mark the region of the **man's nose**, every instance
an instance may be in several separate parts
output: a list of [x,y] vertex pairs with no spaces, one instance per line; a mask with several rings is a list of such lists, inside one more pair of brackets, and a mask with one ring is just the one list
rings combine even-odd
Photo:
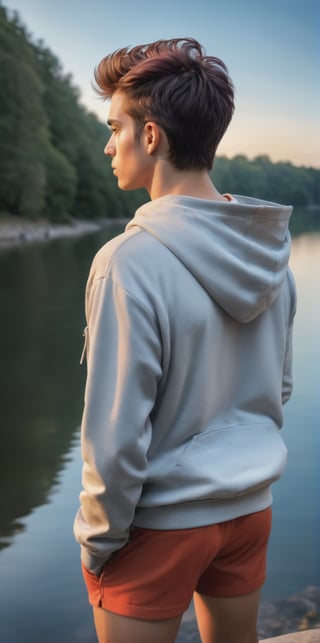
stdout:
[[112,142],[112,136],[107,143],[104,149],[104,154],[110,156],[114,156],[115,152],[115,147]]

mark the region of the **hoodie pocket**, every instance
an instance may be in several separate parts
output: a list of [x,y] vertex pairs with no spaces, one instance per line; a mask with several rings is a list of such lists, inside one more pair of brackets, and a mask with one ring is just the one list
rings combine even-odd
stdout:
[[287,450],[278,429],[268,424],[246,424],[221,427],[210,429],[203,433],[195,435],[187,445],[177,461],[178,476],[186,479],[184,483],[194,489],[194,500],[198,496],[201,488],[201,498],[211,498],[224,499],[249,493],[269,485],[280,477],[285,469],[287,457]]

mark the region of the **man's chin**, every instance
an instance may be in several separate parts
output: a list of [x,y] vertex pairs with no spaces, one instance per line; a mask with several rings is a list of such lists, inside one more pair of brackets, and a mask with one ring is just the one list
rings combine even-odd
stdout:
[[122,191],[128,191],[132,188],[126,186],[125,184],[120,184],[122,183],[118,181],[118,188]]
[[129,183],[129,184],[118,179],[118,188],[123,191],[132,191],[136,189],[139,189],[139,186],[133,185]]

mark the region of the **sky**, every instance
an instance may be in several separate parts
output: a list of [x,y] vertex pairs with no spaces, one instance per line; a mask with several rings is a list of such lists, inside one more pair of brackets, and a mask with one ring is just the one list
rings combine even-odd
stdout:
[[227,65],[236,90],[236,109],[233,120],[218,149],[218,154],[232,157],[237,154],[244,154],[250,158],[266,153],[273,161],[290,161],[297,165],[320,167],[320,0],[192,0],[85,0],[0,0],[1,4],[9,10],[16,10],[34,40],[42,39],[60,61],[65,72],[72,74],[73,82],[80,90],[83,104],[105,122],[108,116],[108,105],[95,95],[92,87],[93,69],[105,55],[121,47],[147,43],[161,38],[192,37],[198,39],[208,54],[221,58]]

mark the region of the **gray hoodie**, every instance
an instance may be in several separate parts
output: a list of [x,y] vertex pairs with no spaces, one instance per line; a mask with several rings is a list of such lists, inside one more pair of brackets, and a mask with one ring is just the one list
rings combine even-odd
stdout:
[[83,490],[80,495],[81,505],[75,520],[75,536],[81,545],[83,564],[96,574],[108,558],[127,543],[133,526],[157,529],[177,529],[217,523],[267,508],[272,502],[270,485],[282,475],[286,462],[286,448],[279,433],[283,420],[282,405],[291,395],[291,340],[295,303],[294,281],[289,269],[290,239],[288,224],[292,208],[241,196],[232,202],[209,201],[185,196],[169,195],[147,203],[139,209],[122,234],[108,242],[96,255],[90,272],[86,294],[87,330],[86,334],[87,378],[82,426],[83,470]]

